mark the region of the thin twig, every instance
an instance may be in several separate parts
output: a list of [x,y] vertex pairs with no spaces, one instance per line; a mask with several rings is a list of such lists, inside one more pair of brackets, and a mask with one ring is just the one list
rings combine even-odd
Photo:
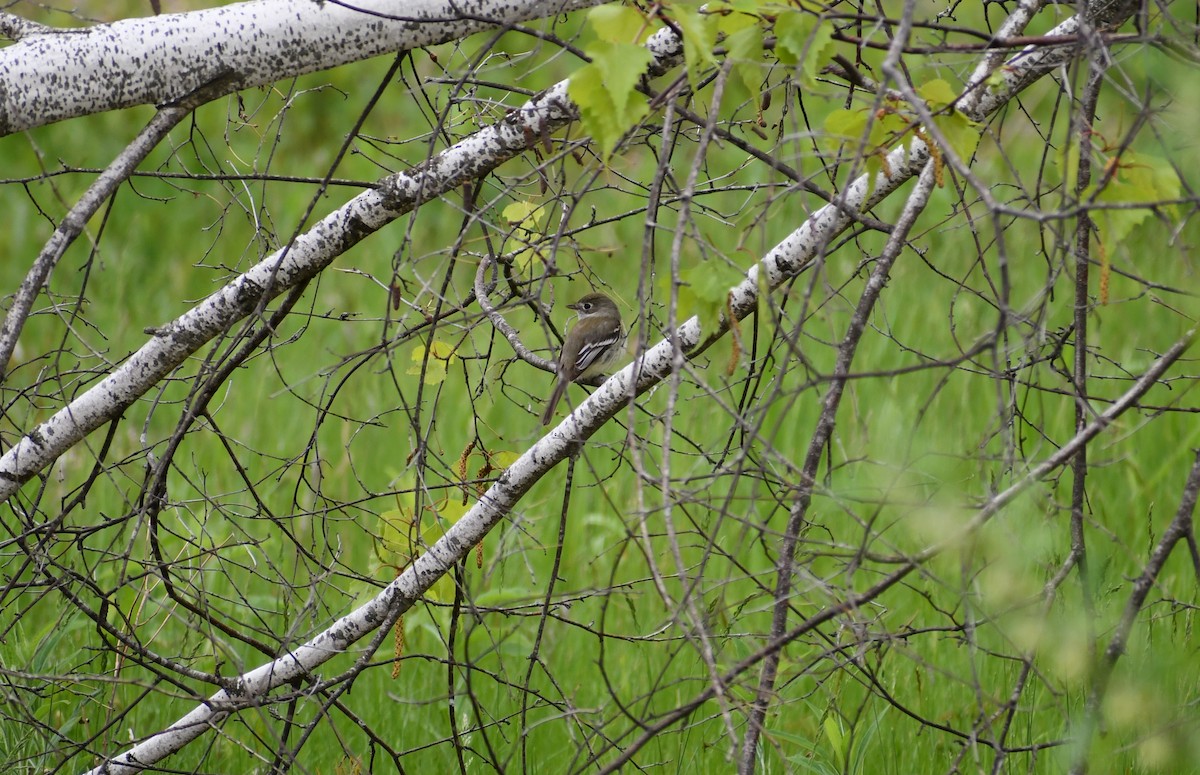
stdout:
[[[1087,402],[1088,384],[1089,336],[1088,318],[1091,311],[1090,278],[1092,220],[1085,209],[1077,218],[1075,238],[1074,327],[1073,389],[1076,393],[1074,408],[1076,433],[1085,426],[1096,413]],[[1070,519],[1070,552],[1078,570],[1089,645],[1094,649],[1096,641],[1096,611],[1086,545],[1085,523],[1087,499],[1088,449],[1083,445],[1072,460],[1072,489]],[[1091,162],[1093,122],[1105,71],[1104,55],[1087,57],[1086,83],[1078,115],[1079,160],[1075,188],[1075,200],[1081,199],[1091,182]]]

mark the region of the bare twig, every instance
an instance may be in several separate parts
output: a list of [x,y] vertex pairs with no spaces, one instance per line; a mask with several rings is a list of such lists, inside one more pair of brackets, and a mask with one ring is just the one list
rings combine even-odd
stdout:
[[[1072,379],[1077,396],[1074,407],[1076,432],[1086,426],[1095,412],[1087,402],[1089,349],[1088,318],[1091,311],[1091,299],[1089,285],[1091,255],[1090,244],[1093,222],[1085,210],[1079,216],[1075,232],[1074,337],[1074,358]],[[1085,512],[1087,501],[1088,449],[1084,445],[1077,452],[1072,462],[1072,491],[1070,525],[1071,556],[1078,570],[1087,622],[1089,644],[1095,644],[1096,613],[1086,547]],[[1075,200],[1081,199],[1091,182],[1091,161],[1093,122],[1105,71],[1105,55],[1101,53],[1087,58],[1086,83],[1078,115],[1079,162],[1075,190]]]
[[495,288],[495,282],[486,280],[488,272],[495,270],[495,260],[488,255],[481,259],[475,275],[474,283],[475,297],[484,313],[497,331],[501,333],[510,344],[520,359],[542,370],[553,372],[555,368],[554,362],[537,355],[524,344],[518,331],[508,323],[500,312],[491,301],[490,294]]

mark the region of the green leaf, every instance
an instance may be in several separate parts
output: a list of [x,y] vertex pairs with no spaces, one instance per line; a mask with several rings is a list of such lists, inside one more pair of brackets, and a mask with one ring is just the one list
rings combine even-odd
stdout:
[[949,143],[952,149],[959,159],[968,160],[973,153],[980,137],[978,125],[960,112],[954,111],[948,114],[939,114],[934,116],[934,121]]
[[681,278],[698,297],[708,302],[724,306],[730,290],[744,279],[744,273],[732,266],[723,262],[711,261],[700,261],[693,266],[681,272]]
[[848,140],[857,140],[861,139],[866,129],[867,111],[863,109],[838,109],[833,111],[827,116],[823,126],[826,133],[836,137]]
[[[869,175],[869,191],[873,189],[876,182],[875,176],[881,172],[890,173],[885,167],[885,157],[888,149],[896,144],[908,131],[910,127],[907,119],[893,110],[885,109],[872,113],[866,107],[852,110],[840,109],[830,113],[824,124],[825,132],[840,143],[847,142],[862,143],[858,150],[865,163],[865,170]],[[865,142],[862,137],[867,134]]]
[[734,71],[753,98],[755,103],[759,102],[760,89],[763,78],[761,66],[763,49],[763,31],[751,18],[751,24],[742,27],[728,36],[725,41],[729,58],[734,64]]
[[1161,158],[1128,150],[1121,156],[1118,169],[1114,179],[1127,185],[1128,201],[1147,203],[1176,199],[1180,196],[1181,183],[1173,167]]
[[520,458],[520,453],[514,451],[502,450],[492,452],[489,456],[489,461],[493,467],[502,469],[506,469],[514,463]]
[[[1128,241],[1135,229],[1151,217],[1151,207],[1158,206],[1170,213],[1176,208],[1170,204],[1161,205],[1157,203],[1178,199],[1181,189],[1181,182],[1173,167],[1160,158],[1127,150],[1118,158],[1109,159],[1103,167],[1099,162],[1093,164],[1092,177],[1095,182],[1081,193],[1081,201],[1093,199],[1098,203],[1127,205],[1132,204],[1144,204],[1145,208],[1094,209],[1089,213],[1099,233],[1100,280],[1099,295],[1102,304],[1107,302],[1111,258],[1120,246]],[[1079,166],[1078,147],[1073,144],[1059,160],[1064,172],[1064,184],[1069,185],[1076,180]],[[1097,190],[1098,181],[1108,177],[1103,189]]]
[[917,88],[917,92],[931,107],[935,109],[953,104],[959,94],[943,79],[934,79]]
[[[728,12],[715,15],[719,34],[726,36],[732,35],[749,27],[758,25],[760,19],[752,12]],[[707,10],[712,11],[711,7]]]
[[823,60],[829,57],[833,49],[832,24],[823,24],[820,17],[798,11],[789,11],[781,14],[774,25],[774,31],[777,39],[775,53],[781,63],[792,66],[798,66],[800,83],[805,86],[813,86]]
[[587,52],[593,59],[592,64],[598,68],[611,99],[613,107],[622,115],[637,113],[636,118],[628,121],[626,128],[631,126],[644,115],[647,109],[645,97],[635,89],[652,60],[652,54],[642,46],[631,44],[612,44],[597,42],[590,45]]
[[713,51],[716,45],[717,35],[717,26],[715,17],[697,12],[681,6],[675,6],[671,8],[671,16],[683,33],[685,61],[690,83],[695,87],[699,84],[699,73],[703,66],[716,66],[716,60]]
[[698,317],[702,331],[711,332],[719,322],[723,305],[711,303],[697,296],[689,286],[682,286],[678,292],[678,303],[679,321],[685,321],[694,316]]
[[[1145,156],[1138,153],[1137,157],[1141,163],[1147,166],[1154,182],[1154,186],[1160,200],[1171,200],[1180,198],[1182,192],[1180,179],[1175,169],[1167,161],[1157,157]],[[1175,205],[1167,205],[1173,209]]]
[[631,43],[638,44],[644,41],[653,30],[644,16],[631,6],[611,4],[595,7],[588,12],[588,22],[599,39],[611,43]]
[[[1181,189],[1181,183],[1173,168],[1160,158],[1127,150],[1118,160],[1110,161],[1116,168],[1106,186],[1096,194],[1094,184],[1085,191],[1082,198],[1087,200],[1094,194],[1097,202],[1109,204],[1142,204],[1151,205],[1160,201],[1178,199]],[[1110,254],[1129,237],[1133,230],[1150,217],[1150,209],[1105,209],[1092,211],[1091,216],[1099,229],[1104,243]],[[1093,167],[1093,178],[1102,178],[1104,170]],[[1067,160],[1077,163],[1077,152]]]
[[595,41],[586,49],[593,61],[578,71],[571,77],[568,89],[569,95],[580,108],[581,121],[587,131],[599,144],[605,159],[609,157],[621,136],[648,113],[647,100],[635,88],[649,65],[652,55],[642,46]]
[[823,723],[823,729],[834,753],[839,771],[844,771],[844,767],[846,759],[846,741],[845,736],[837,719],[831,716],[827,716]]
[[935,113],[933,121],[949,143],[951,151],[959,158],[965,160],[971,158],[979,139],[978,125],[960,112],[953,109],[944,110],[958,98],[958,94],[950,84],[941,79],[935,79],[925,83],[916,90]]
[[[1129,237],[1132,231],[1149,217],[1149,211],[1142,209],[1106,209],[1092,211],[1091,216],[1100,231],[1101,237],[1110,254]],[[1123,197],[1125,186],[1109,184],[1097,197],[1097,202],[1112,203],[1126,203],[1132,201]]]
[[445,342],[438,341],[434,341],[429,349],[433,358],[448,364],[452,363],[456,359],[455,350],[451,345]]
[[[446,532],[467,510],[460,502],[450,498],[444,498],[424,508],[418,520],[413,509],[407,505],[380,514],[378,531],[379,539],[376,550],[381,562],[394,569],[404,568],[444,536]],[[453,600],[454,584],[451,575],[445,574],[431,587],[426,596],[439,602]]]
[[381,512],[379,519],[379,538],[384,550],[396,556],[385,558],[388,562],[399,564],[410,562],[413,556],[413,538],[409,535],[413,522],[411,509],[406,508]]
[[513,229],[512,234],[515,241],[526,246],[516,250],[512,259],[523,272],[527,273],[531,271],[539,256],[535,247],[542,232],[533,216],[542,209],[541,205],[526,201],[512,202],[502,210],[502,216]]
[[871,127],[869,141],[874,147],[885,149],[894,147],[911,129],[910,121],[906,116],[891,110],[884,110],[877,113]]
[[694,315],[699,316],[702,329],[710,332],[719,321],[726,308],[728,296],[731,289],[744,279],[744,273],[729,265],[713,261],[701,261],[679,273],[683,284],[679,290],[679,320],[685,320]]
[[502,214],[509,225],[518,225],[524,223],[534,213],[539,209],[539,205],[532,202],[524,201],[510,203],[503,209]]
[[[406,375],[419,376],[424,368],[424,384],[438,384],[445,380],[448,365],[454,361],[456,357],[453,347],[447,343],[435,341],[428,350],[425,346],[414,347],[410,357],[413,363],[406,370]],[[430,354],[426,363],[426,352]]]
[[722,0],[708,4],[709,10],[732,11],[738,13],[725,15],[730,16],[740,15],[754,17],[773,5],[772,0]]

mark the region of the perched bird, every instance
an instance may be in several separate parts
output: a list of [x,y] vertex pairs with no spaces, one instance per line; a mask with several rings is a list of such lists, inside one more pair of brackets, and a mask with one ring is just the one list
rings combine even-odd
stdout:
[[607,295],[591,292],[567,307],[577,312],[577,320],[567,333],[557,363],[557,381],[542,416],[542,425],[548,424],[569,384],[602,372],[619,360],[624,350],[625,336],[618,307]]

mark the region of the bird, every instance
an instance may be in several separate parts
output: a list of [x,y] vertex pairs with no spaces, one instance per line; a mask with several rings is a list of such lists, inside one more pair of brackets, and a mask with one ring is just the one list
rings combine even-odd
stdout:
[[619,360],[624,351],[625,335],[618,307],[612,299],[601,293],[589,293],[567,307],[577,313],[577,319],[566,335],[556,366],[556,382],[541,419],[542,425],[548,424],[569,384],[602,372]]

